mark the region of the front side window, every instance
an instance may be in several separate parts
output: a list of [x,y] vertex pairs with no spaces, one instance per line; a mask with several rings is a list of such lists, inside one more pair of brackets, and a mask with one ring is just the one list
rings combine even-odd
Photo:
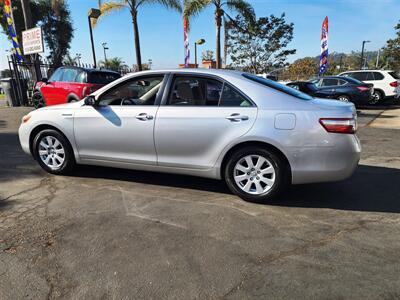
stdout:
[[87,75],[85,71],[81,71],[77,76],[76,78],[76,82],[81,83],[86,83]]
[[199,77],[178,76],[175,77],[169,99],[169,105],[176,105],[199,106],[218,106],[220,98],[222,92],[222,88],[223,84],[221,82],[211,79]]
[[78,70],[74,69],[65,69],[61,81],[64,82],[75,82],[75,80],[78,74]]
[[51,77],[50,76],[49,82],[57,82],[61,81],[62,76],[63,72],[63,70],[64,69],[60,68],[56,70]]
[[99,106],[114,105],[154,105],[158,92],[163,82],[164,76],[160,75],[156,76],[148,77],[143,78],[130,80],[119,85],[106,92],[100,97],[99,102]]

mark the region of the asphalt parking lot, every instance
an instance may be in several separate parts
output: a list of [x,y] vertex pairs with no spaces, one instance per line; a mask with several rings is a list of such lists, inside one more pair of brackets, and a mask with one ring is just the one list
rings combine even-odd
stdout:
[[359,135],[363,148],[362,160],[354,176],[344,182],[296,186],[274,202],[263,205],[247,203],[230,193],[222,182],[199,178],[94,167],[81,167],[70,177],[57,177],[44,173],[35,162],[20,149],[17,132],[21,117],[29,109],[23,108],[0,108],[0,299],[51,299],[60,297],[70,299],[163,299],[241,299],[245,298],[272,299],[400,299],[400,105],[359,111]]

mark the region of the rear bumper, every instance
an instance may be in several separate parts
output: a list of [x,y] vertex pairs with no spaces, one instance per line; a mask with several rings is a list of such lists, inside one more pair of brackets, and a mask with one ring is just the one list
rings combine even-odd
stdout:
[[351,176],[356,168],[360,159],[361,149],[360,143],[356,135],[338,134],[334,134],[336,139],[335,146],[331,147],[311,147],[303,149],[297,149],[292,153],[290,161],[292,169],[292,184],[298,184],[338,181],[343,180]]

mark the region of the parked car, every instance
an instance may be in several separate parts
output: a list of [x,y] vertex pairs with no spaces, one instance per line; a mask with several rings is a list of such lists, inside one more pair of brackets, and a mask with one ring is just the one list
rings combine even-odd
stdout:
[[97,165],[200,176],[225,180],[232,192],[249,201],[266,201],[286,188],[288,183],[297,184],[342,180],[350,176],[358,164],[361,148],[356,133],[356,112],[354,104],[331,100],[317,99],[276,82],[247,73],[224,70],[179,69],[181,70],[146,71],[128,75],[106,86],[79,102],[41,108],[23,117],[19,132],[22,149],[33,156],[45,171],[55,174],[66,174],[77,164]]
[[44,78],[35,85],[34,92],[32,96],[33,105],[37,108],[41,107],[78,101],[88,95],[107,84],[121,77],[119,73],[111,71],[68,66],[69,67],[61,67],[56,70],[49,79]]
[[330,76],[319,78],[306,82],[293,82],[286,84],[289,86],[315,97],[324,98],[335,99],[346,102],[352,102],[358,105],[362,105],[369,104],[372,98],[373,88],[373,84],[367,84],[350,77]]
[[394,97],[396,94],[396,89],[400,83],[400,76],[393,71],[373,70],[357,70],[355,71],[347,71],[340,74],[340,76],[351,77],[364,82],[367,83],[373,84],[374,89],[373,96],[372,100],[370,101],[373,105],[383,101],[386,97]]

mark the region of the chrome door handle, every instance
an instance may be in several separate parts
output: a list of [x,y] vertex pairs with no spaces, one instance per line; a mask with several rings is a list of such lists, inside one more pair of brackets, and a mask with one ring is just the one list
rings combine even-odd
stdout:
[[229,116],[225,118],[233,122],[237,122],[244,121],[249,119],[249,117],[245,115],[241,115],[238,113],[234,113]]
[[148,113],[141,113],[137,115],[136,118],[137,119],[143,121],[152,120],[153,118],[153,116],[151,115],[146,114]]

